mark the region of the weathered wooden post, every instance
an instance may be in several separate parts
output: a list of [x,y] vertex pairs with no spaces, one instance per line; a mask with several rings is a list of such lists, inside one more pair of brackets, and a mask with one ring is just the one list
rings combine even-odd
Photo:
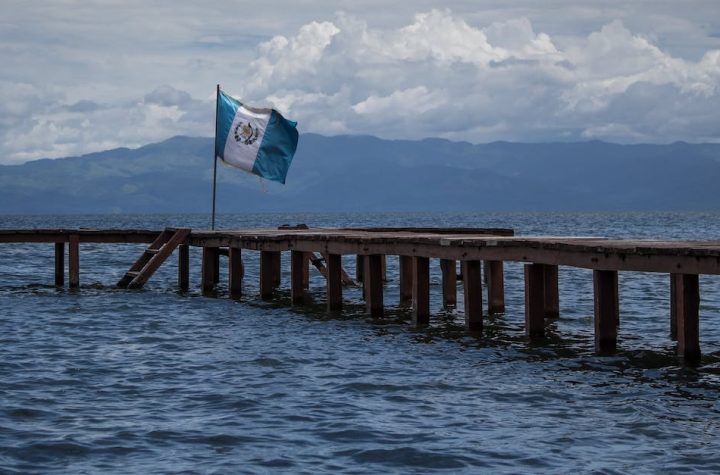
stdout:
[[618,312],[619,308],[618,295],[618,275],[617,271],[598,270],[593,270],[594,291],[595,347],[597,353],[609,353],[615,351],[617,344],[617,322],[619,318]]
[[293,305],[299,305],[304,303],[305,285],[305,280],[304,278],[308,265],[306,258],[306,253],[301,251],[291,250],[291,301]]
[[407,306],[412,303],[413,281],[413,258],[410,256],[399,256],[399,288],[400,292],[399,303],[402,306]]
[[214,273],[213,279],[214,283],[214,287],[218,287],[217,286],[220,281],[220,257],[221,253],[219,248],[215,248],[217,249],[217,251],[214,256],[214,261],[215,261],[213,265]]
[[544,336],[545,302],[545,287],[544,283],[545,277],[545,267],[541,264],[525,264],[524,268],[525,278],[525,327],[526,335],[532,338],[538,338]]
[[501,261],[485,261],[487,273],[488,305],[488,314],[500,314],[505,312],[504,278],[504,263]]
[[338,254],[326,254],[325,256],[327,273],[326,277],[327,293],[327,307],[328,311],[333,312],[338,311],[342,309],[342,256]]
[[305,289],[309,289],[310,271],[309,267],[310,267],[311,256],[311,252],[303,252],[303,263],[302,268],[303,288]]
[[217,267],[219,263],[219,251],[217,247],[203,247],[202,255],[201,282],[201,292],[205,295],[211,294],[215,289],[218,282],[219,272]]
[[230,246],[228,256],[228,268],[229,272],[228,277],[228,282],[230,298],[235,299],[240,299],[242,294],[242,281],[244,273],[242,258],[242,252],[241,248],[231,247]]
[[699,278],[697,274],[676,274],[675,302],[672,304],[675,308],[677,323],[677,339],[678,343],[677,348],[678,353],[688,365],[695,365],[699,363],[701,358],[701,352],[699,342],[699,307],[700,303],[699,284]]
[[477,260],[462,261],[465,315],[466,328],[470,331],[482,331],[483,327],[482,290],[481,261]]
[[356,281],[360,283],[364,282],[364,271],[365,267],[364,260],[364,255],[357,254],[356,259]]
[[455,260],[449,259],[440,259],[440,265],[442,277],[443,301],[444,308],[455,307],[457,302],[457,264]]
[[273,278],[273,282],[272,284],[274,288],[278,288],[281,286],[282,264],[281,252],[277,251],[270,254],[271,262],[271,266]]
[[280,251],[260,251],[260,297],[264,300],[271,300],[273,297],[273,292],[276,280],[277,279],[275,271],[277,264],[280,260],[279,256],[276,256]]
[[544,279],[545,293],[545,318],[559,318],[559,270],[557,265],[544,265],[545,273]]
[[677,292],[677,280],[681,278],[681,274],[676,274],[672,273],[674,274],[670,274],[670,336],[673,341],[677,341],[677,305],[678,301]]
[[413,281],[412,290],[413,298],[413,323],[417,326],[429,324],[430,305],[429,288],[429,257],[414,256],[413,259]]
[[78,289],[80,285],[80,278],[79,274],[80,270],[79,243],[79,234],[71,234],[69,237],[69,289]]
[[178,284],[181,292],[186,292],[189,290],[189,245],[185,244],[181,244],[178,248]]
[[384,315],[383,292],[382,269],[382,260],[380,254],[364,255],[364,271],[363,269],[366,306],[367,310],[374,318],[379,318]]
[[65,247],[64,242],[55,242],[55,286],[62,287],[64,286],[65,276],[65,267],[64,260]]

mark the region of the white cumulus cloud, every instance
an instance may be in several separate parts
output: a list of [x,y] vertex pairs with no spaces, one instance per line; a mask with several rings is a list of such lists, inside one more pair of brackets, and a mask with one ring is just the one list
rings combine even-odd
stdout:
[[[215,83],[221,82],[225,90],[256,106],[272,105],[299,122],[300,131],[328,134],[372,134],[387,138],[442,137],[479,143],[496,140],[539,141],[600,139],[621,142],[720,141],[720,21],[713,21],[710,7],[687,9],[667,0],[644,4],[609,0],[603,9],[561,0],[550,0],[541,8],[529,0],[498,8],[493,1],[451,2],[453,9],[433,9],[426,0],[417,0],[417,12],[371,0],[343,5],[349,11],[336,13],[305,3],[287,3],[284,10],[259,3],[254,14],[240,20],[223,9],[209,10],[179,0],[177,10],[130,0],[105,8],[88,7],[68,17],[61,5],[10,0],[14,5],[0,26],[0,60],[6,67],[0,70],[0,163],[15,163],[35,158],[72,155],[119,146],[137,146],[179,134],[211,136],[213,129]],[[123,22],[98,28],[109,11]]]

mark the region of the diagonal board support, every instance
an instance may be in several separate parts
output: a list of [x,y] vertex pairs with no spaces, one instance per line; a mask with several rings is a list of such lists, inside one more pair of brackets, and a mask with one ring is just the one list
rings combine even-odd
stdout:
[[[328,261],[327,254],[319,254],[314,252],[310,254],[310,261],[315,268],[327,279],[328,277],[328,270],[326,264]],[[341,266],[341,281],[343,286],[352,286],[356,284],[353,280]]]
[[144,285],[179,245],[184,243],[192,230],[188,228],[180,228],[176,229],[165,229],[150,245],[143,253],[124,276],[120,279],[116,285],[120,288],[129,288],[133,289],[142,288]]

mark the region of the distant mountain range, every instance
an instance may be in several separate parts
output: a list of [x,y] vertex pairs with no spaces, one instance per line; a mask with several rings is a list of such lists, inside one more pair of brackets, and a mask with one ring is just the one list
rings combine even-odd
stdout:
[[[385,140],[367,136],[326,136],[303,134],[285,186],[260,180],[239,170],[221,166],[218,171],[218,212],[297,211],[501,211],[648,210],[703,210],[720,208],[720,144],[621,145],[601,142],[527,144],[500,142],[479,145],[436,139],[415,141]],[[211,201],[213,139],[180,136],[136,149],[122,148],[70,158],[37,160],[20,165],[0,165],[0,214],[132,213],[209,212]]]

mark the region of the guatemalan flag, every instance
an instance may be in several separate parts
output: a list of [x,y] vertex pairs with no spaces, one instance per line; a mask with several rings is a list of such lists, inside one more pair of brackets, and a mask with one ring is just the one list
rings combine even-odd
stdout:
[[287,173],[297,147],[298,139],[297,122],[286,119],[274,109],[261,109],[249,107],[219,90],[217,108],[217,131],[215,141],[215,153],[223,162],[260,176],[269,180],[285,183]]

